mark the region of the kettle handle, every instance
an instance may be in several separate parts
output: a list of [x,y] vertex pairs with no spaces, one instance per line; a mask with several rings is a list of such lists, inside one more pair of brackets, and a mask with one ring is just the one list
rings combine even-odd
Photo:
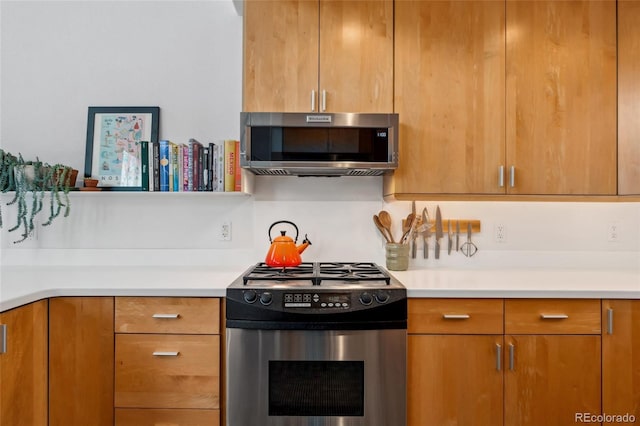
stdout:
[[271,231],[273,227],[277,224],[282,223],[290,224],[291,225],[295,228],[296,234],[294,241],[294,243],[297,243],[298,234],[299,234],[298,228],[293,222],[285,220],[281,220],[281,221],[274,222],[270,227],[268,232],[269,238],[269,242],[272,243]]

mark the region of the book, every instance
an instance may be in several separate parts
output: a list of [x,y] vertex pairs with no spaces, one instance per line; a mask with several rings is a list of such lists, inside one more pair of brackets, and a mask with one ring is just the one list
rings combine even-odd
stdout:
[[192,190],[189,183],[191,174],[189,158],[189,154],[190,148],[188,144],[181,144],[182,152],[182,169],[181,177],[182,187],[182,191],[190,191]]
[[149,141],[141,141],[140,144],[141,178],[141,191],[149,191]]
[[240,141],[236,140],[235,143],[235,164],[234,171],[235,173],[234,190],[238,192],[241,191],[241,179],[240,156]]
[[235,140],[224,140],[224,192],[231,192],[235,191],[235,183],[236,145]]
[[199,191],[201,175],[200,156],[200,152],[203,146],[200,142],[193,138],[189,140],[193,147],[193,163],[192,167],[193,179],[193,191]]
[[152,142],[148,142],[148,151],[147,156],[148,160],[147,165],[148,163],[148,177],[149,191],[155,191],[154,184],[154,163],[153,148],[153,144]]
[[224,191],[224,144],[216,144],[215,147],[215,171],[217,183],[216,184],[216,191],[220,192]]
[[208,144],[207,146],[203,146],[202,151],[202,191],[209,191],[209,149]]
[[153,153],[152,157],[153,169],[153,181],[154,191],[160,191],[160,162],[159,145],[159,141],[155,141],[151,143],[152,145],[152,149]]
[[215,155],[216,151],[215,147],[216,147],[214,143],[209,143],[209,155],[208,159],[209,161],[207,165],[208,171],[208,185],[209,191],[216,191],[215,165]]
[[159,185],[160,191],[165,192],[169,192],[170,184],[170,142],[167,140],[160,140],[159,143]]
[[171,187],[171,191],[176,192],[180,191],[181,180],[180,182],[179,161],[180,156],[179,153],[179,145],[171,142],[171,169],[170,174],[172,178]]

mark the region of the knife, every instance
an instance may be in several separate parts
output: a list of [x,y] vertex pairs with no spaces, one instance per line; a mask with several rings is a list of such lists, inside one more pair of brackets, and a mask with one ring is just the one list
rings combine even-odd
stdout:
[[[416,244],[417,234],[414,234],[411,241],[412,246],[411,247],[411,258],[416,258]],[[412,201],[412,211],[413,217],[417,219],[416,212],[416,206],[415,201],[416,200]]]
[[440,250],[440,240],[443,235],[443,231],[441,214],[439,206],[437,206],[436,211],[436,219],[435,228],[436,226],[435,235],[435,258],[439,260]]
[[450,255],[452,250],[453,232],[451,225],[451,220],[448,220],[448,229],[447,227],[448,235],[448,247],[447,252],[448,250],[448,255]]
[[459,251],[460,245],[459,246],[460,239],[459,241],[460,235],[460,222],[458,219],[456,222],[456,251]]
[[427,259],[429,255],[429,252],[428,241],[430,234],[430,229],[428,213],[426,207],[424,207],[422,213],[422,220],[423,224],[427,227],[423,233],[423,258]]

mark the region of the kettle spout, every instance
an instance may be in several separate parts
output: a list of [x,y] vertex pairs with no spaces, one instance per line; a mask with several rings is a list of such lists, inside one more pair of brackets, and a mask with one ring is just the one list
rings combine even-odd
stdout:
[[296,247],[299,254],[301,254],[308,246],[312,244],[309,239],[308,240],[306,233],[301,245],[297,246]]

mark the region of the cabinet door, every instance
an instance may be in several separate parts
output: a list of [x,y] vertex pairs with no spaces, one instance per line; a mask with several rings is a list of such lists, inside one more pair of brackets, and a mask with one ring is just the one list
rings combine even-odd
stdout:
[[323,91],[326,91],[326,110],[333,112],[393,112],[393,0],[362,0],[360,1],[320,1],[320,66],[319,83],[321,112]]
[[47,426],[47,326],[47,301],[43,300],[4,312],[0,316],[0,324],[6,325],[6,335],[7,347],[5,353],[0,354],[0,424],[9,426],[18,425]]
[[318,89],[318,26],[319,8],[318,1],[298,0],[244,0],[244,19],[243,111],[260,111],[305,112],[311,110],[311,92]]
[[[634,300],[603,300],[603,317],[602,356],[602,367],[603,383],[602,396],[604,413],[623,415],[627,413],[634,415],[636,419],[640,419],[640,338],[640,301]],[[604,423],[607,425],[615,423]]]
[[594,335],[507,335],[505,339],[505,414],[504,421],[506,425],[529,426],[567,426],[576,424],[576,413],[588,413],[596,415],[601,413],[601,337]]
[[62,297],[50,299],[50,326],[49,330],[50,342],[49,367],[50,371],[49,386],[49,406],[50,426],[113,426],[114,388],[114,297]]
[[498,347],[502,346],[503,336],[493,335],[410,335],[408,341],[408,426],[442,425],[479,426],[494,425],[499,426],[503,424],[503,376],[502,367],[499,363],[500,353]]
[[508,192],[514,194],[584,194],[595,195],[616,193],[616,2],[611,0],[557,1],[507,1],[506,110],[507,165],[515,167],[515,187],[508,186]]
[[637,136],[640,132],[640,84],[638,80],[640,73],[640,29],[637,24],[640,20],[640,1],[632,1],[627,0],[618,2],[618,168],[619,177],[618,184],[618,193],[622,195],[640,194],[640,142]]
[[435,2],[419,1],[403,1],[395,3],[396,26],[395,55],[395,109],[400,118],[399,167],[385,183],[385,193],[505,193],[499,182],[499,167],[505,162],[505,115],[504,104],[505,82],[505,45],[504,38],[505,2],[464,2],[452,0]]

